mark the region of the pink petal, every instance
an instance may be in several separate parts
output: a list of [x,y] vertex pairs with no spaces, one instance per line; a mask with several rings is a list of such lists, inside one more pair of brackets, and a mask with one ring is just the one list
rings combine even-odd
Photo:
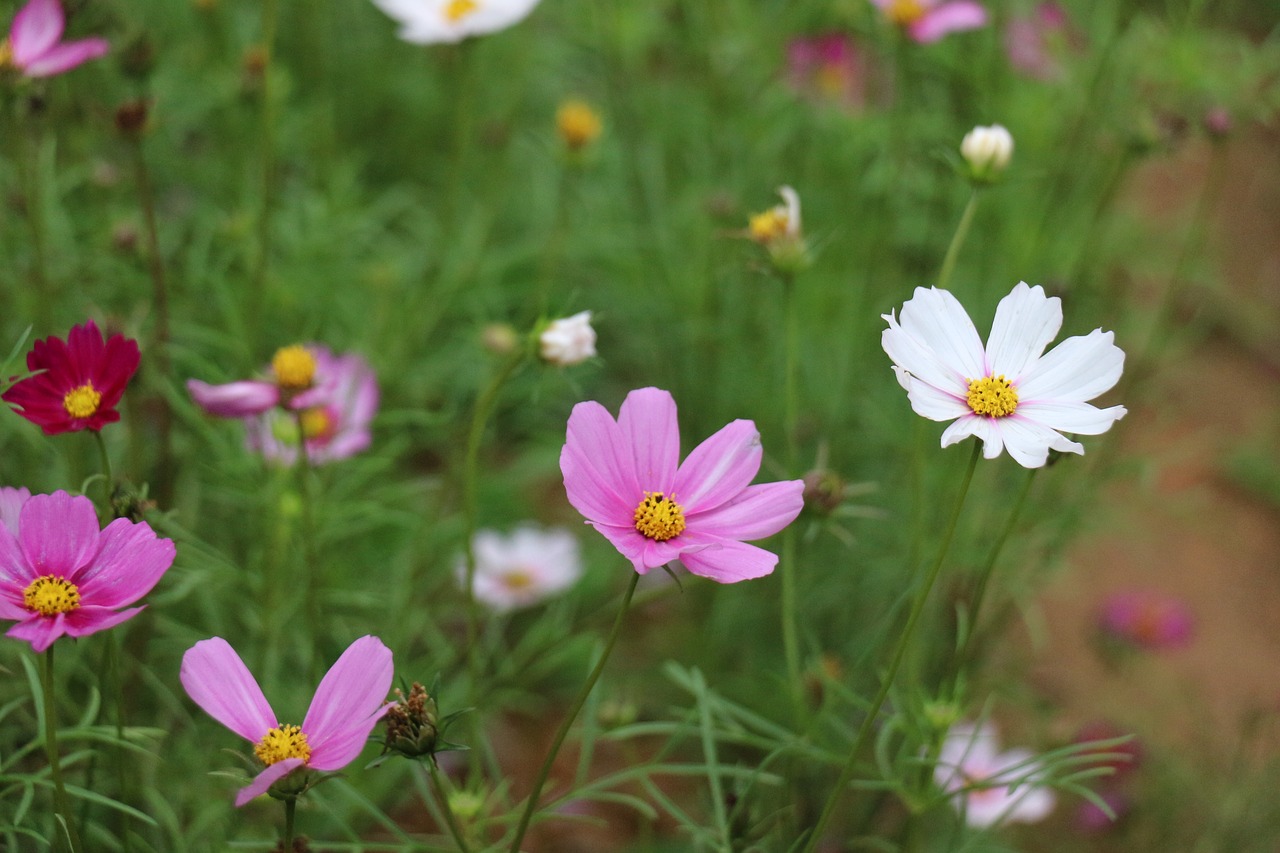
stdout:
[[354,641],[328,671],[318,687],[302,725],[311,750],[309,765],[321,770],[336,770],[346,765],[359,754],[373,726],[389,707],[386,698],[391,689],[394,671],[391,651],[376,637],[366,636]]
[[46,651],[56,639],[66,633],[65,614],[59,614],[53,617],[47,617],[37,614],[28,614],[32,617],[15,625],[6,632],[6,636],[30,642],[35,652],[40,653]]
[[1014,383],[1021,378],[1030,366],[1034,365],[1050,342],[1057,336],[1062,324],[1061,300],[1057,297],[1047,298],[1042,286],[1030,287],[1024,282],[1020,282],[999,302],[986,349],[987,364],[990,375],[1002,375]]
[[74,579],[80,589],[83,604],[116,607],[132,604],[152,589],[174,560],[176,549],[172,540],[159,539],[146,523],[133,523],[126,519],[117,519],[101,532],[99,551],[90,566]]
[[75,610],[65,614],[65,634],[74,637],[81,637],[114,627],[132,618],[146,608],[137,607],[119,611],[107,607],[93,606],[81,606]]
[[99,547],[99,525],[92,502],[87,498],[80,496],[73,497],[62,490],[49,495],[37,495],[28,500],[21,512],[19,537],[24,556],[37,577],[51,574],[70,579],[93,558]]
[[[35,78],[56,75],[70,70],[85,62],[105,55],[109,49],[109,43],[104,39],[95,37],[57,45],[21,67],[26,76]],[[104,399],[109,399],[111,395],[104,391]]]
[[679,464],[680,442],[676,403],[669,392],[651,387],[632,391],[628,394],[621,407],[618,420],[618,428],[623,441],[630,447],[638,486],[644,491],[665,492],[670,490]]
[[194,401],[209,414],[224,417],[245,417],[262,413],[279,404],[279,390],[274,384],[255,380],[247,380],[218,385],[212,385],[193,379],[187,381],[187,388]]
[[271,786],[305,763],[301,758],[286,758],[266,768],[255,777],[250,784],[240,789],[235,799],[235,807],[242,807],[253,799],[267,792]]
[[54,46],[62,35],[65,25],[64,14],[58,0],[31,0],[17,13],[11,26],[10,43],[14,64],[25,70],[27,65]]
[[987,13],[983,6],[970,0],[956,0],[956,2],[946,3],[929,12],[910,27],[909,31],[912,38],[919,43],[925,44],[935,42],[950,33],[974,29],[985,26],[987,22]]
[[30,566],[14,533],[6,525],[0,525],[0,580],[3,584],[16,592],[20,599],[23,591],[38,575]]
[[271,729],[278,726],[277,719],[256,681],[234,649],[223,638],[215,637],[197,643],[184,654],[180,672],[180,680],[192,700],[216,720],[240,736],[255,744]]
[[646,544],[650,541],[636,530],[633,526],[612,525],[594,522],[589,522],[593,527],[610,541],[623,557],[632,562],[636,572],[642,575],[647,573],[650,569],[663,564],[659,563],[649,565],[644,559]]
[[17,590],[7,589],[0,593],[0,620],[9,621],[23,621],[32,616],[32,612],[24,606],[21,588]]
[[568,421],[566,443],[561,454],[561,466],[569,502],[589,520],[618,525],[629,523],[644,493],[637,483],[631,449],[626,445],[616,422],[598,402],[584,402],[575,405]]
[[706,439],[693,450],[681,465],[675,477],[674,488],[676,499],[683,507],[687,515],[712,509],[735,497],[747,487],[758,472],[762,456],[759,432],[751,420],[735,420]]
[[708,535],[688,536],[689,540],[704,546],[699,550],[680,553],[680,560],[692,574],[702,576],[721,583],[731,583],[762,577],[771,574],[778,563],[778,557],[772,553],[752,545]]
[[803,508],[803,480],[793,480],[749,486],[733,499],[712,510],[688,517],[689,528],[700,534],[709,534],[736,540],[756,540],[775,534],[792,522]]

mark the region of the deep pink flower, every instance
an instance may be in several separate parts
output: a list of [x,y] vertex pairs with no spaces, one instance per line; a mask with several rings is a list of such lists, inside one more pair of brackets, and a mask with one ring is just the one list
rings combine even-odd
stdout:
[[374,371],[360,355],[333,356],[327,348],[312,345],[316,360],[317,390],[307,395],[310,405],[291,413],[277,407],[245,419],[248,446],[271,460],[288,465],[297,461],[299,416],[309,463],[321,464],[347,458],[367,448],[371,441],[370,426],[378,405],[379,395]]
[[42,341],[36,341],[26,360],[28,370],[42,372],[19,382],[0,395],[0,399],[16,407],[18,414],[35,423],[48,435],[87,429],[100,430],[104,425],[118,421],[120,416],[114,407],[119,403],[128,382],[139,366],[140,356],[137,342],[117,333],[105,341],[93,320],[72,328],[66,341],[52,336]]
[[1081,49],[1081,39],[1069,19],[1065,10],[1056,2],[1042,2],[1028,14],[1011,16],[1004,32],[1005,50],[1012,67],[1029,76],[1044,80],[1059,80],[1064,75],[1064,60],[1068,53]]
[[803,480],[751,485],[763,458],[760,437],[752,420],[735,420],[703,442],[681,463],[676,404],[668,392],[650,387],[629,392],[616,421],[599,402],[577,403],[571,414],[560,462],[569,502],[630,561],[640,575],[677,559],[691,572],[725,584],[769,575],[777,563],[777,555],[740,541],[764,538],[780,531],[797,516],[803,505]]
[[235,805],[242,806],[299,768],[334,772],[357,758],[377,721],[395,704],[385,701],[393,680],[392,653],[377,637],[363,636],[352,643],[322,678],[301,725],[281,725],[259,686],[235,650],[220,636],[201,641],[185,652],[179,677],[190,698],[213,718],[254,745],[254,752],[265,768],[237,793]]
[[939,0],[870,0],[891,22],[903,28],[912,40],[924,44],[935,42],[951,33],[979,28],[987,25],[988,19],[985,8],[973,0],[953,0],[946,2]]
[[91,500],[59,491],[51,495],[32,495],[21,506],[16,532],[6,522],[0,525],[0,619],[18,621],[6,635],[30,642],[36,652],[43,652],[61,635],[80,637],[121,624],[144,608],[117,609],[132,604],[152,589],[175,559],[174,542],[157,538],[149,525],[118,518],[101,531]]
[[1148,650],[1159,650],[1181,647],[1190,641],[1194,626],[1194,618],[1186,604],[1177,598],[1152,591],[1129,591],[1113,595],[1104,602],[1099,619],[1101,629],[1109,636]]
[[790,41],[787,48],[788,81],[793,89],[802,94],[811,94],[821,99],[853,107],[861,106],[864,102],[867,77],[866,62],[850,37],[838,32],[815,36],[795,38]]
[[108,41],[96,37],[70,42],[60,42],[65,26],[64,12],[58,0],[30,0],[14,17],[8,40],[0,45],[0,68],[10,64],[28,77],[44,77],[64,73],[89,60],[103,56],[109,49]]

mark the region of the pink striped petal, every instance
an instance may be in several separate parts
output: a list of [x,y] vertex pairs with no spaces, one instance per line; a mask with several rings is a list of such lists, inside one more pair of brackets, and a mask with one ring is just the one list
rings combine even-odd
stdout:
[[779,532],[794,520],[802,510],[804,482],[799,480],[759,484],[747,487],[736,497],[713,510],[688,517],[689,528],[700,534],[709,534],[737,540],[753,540],[765,538]]
[[923,44],[934,43],[950,33],[976,29],[986,25],[988,18],[985,8],[979,4],[970,0],[957,0],[939,6],[911,25],[909,32],[912,39]]
[[[57,45],[21,67],[26,76],[34,78],[52,76],[66,72],[88,61],[105,55],[109,49],[109,44],[105,39],[94,37]],[[105,388],[103,394],[104,398],[110,398]],[[127,378],[133,371],[122,375]]]
[[52,617],[47,617],[37,614],[29,614],[30,618],[15,625],[6,632],[6,636],[27,641],[31,644],[34,651],[40,653],[46,651],[56,639],[66,633],[66,614],[58,614]]
[[197,643],[184,654],[180,672],[180,680],[192,700],[213,718],[240,736],[256,745],[270,729],[278,727],[277,719],[256,681],[234,649],[222,638],[214,637]]
[[82,606],[66,614],[64,632],[71,637],[81,637],[114,627],[130,619],[146,608],[137,607],[119,611],[107,607],[89,606]]
[[26,502],[20,516],[19,540],[26,560],[37,576],[54,575],[70,579],[91,561],[99,546],[99,525],[92,502],[87,498],[79,496],[74,497],[62,490],[49,495],[36,495]]
[[631,451],[637,483],[641,491],[670,492],[679,463],[680,441],[676,403],[669,392],[650,387],[632,391],[628,394],[621,407],[618,420],[619,433]]
[[719,537],[695,535],[688,538],[702,547],[698,549],[685,552],[680,555],[680,560],[691,573],[722,583],[732,583],[766,576],[773,573],[779,558],[772,553],[755,546]]
[[215,385],[192,379],[187,381],[187,388],[194,401],[209,414],[222,417],[246,417],[267,411],[279,403],[279,389],[272,383],[254,380],[247,380]]
[[306,763],[300,758],[286,758],[266,768],[255,777],[250,784],[240,789],[235,799],[235,807],[242,807],[253,799],[267,792],[272,785]]
[[327,672],[317,689],[301,728],[306,733],[311,751],[310,765],[321,770],[334,770],[346,765],[358,755],[374,724],[389,708],[386,698],[391,689],[394,671],[391,651],[376,637],[364,636],[352,643]]
[[569,502],[590,520],[613,524],[622,524],[628,522],[644,494],[635,475],[634,456],[622,436],[618,425],[603,406],[595,402],[583,402],[574,406],[567,425],[566,443],[561,455],[561,466]]
[[675,498],[689,515],[713,509],[742,492],[758,473],[762,457],[760,434],[751,420],[734,420],[698,445],[681,464],[674,483]]
[[159,539],[146,523],[133,523],[126,519],[117,519],[101,532],[99,552],[90,565],[73,580],[79,585],[82,603],[107,607],[118,607],[131,604],[150,591],[172,564],[176,553],[175,545],[171,540]]
[[38,575],[33,570],[25,556],[15,534],[5,525],[0,525],[0,580],[7,588],[16,589],[19,599],[23,591]]
[[55,45],[62,35],[65,25],[64,13],[58,0],[31,0],[17,13],[13,21],[9,38],[14,64],[23,69]]

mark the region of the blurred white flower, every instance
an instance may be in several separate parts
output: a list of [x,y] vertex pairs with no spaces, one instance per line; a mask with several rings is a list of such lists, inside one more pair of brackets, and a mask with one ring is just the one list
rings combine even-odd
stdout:
[[975,180],[990,181],[1003,172],[1010,162],[1014,147],[1014,141],[1008,130],[1000,124],[988,126],[978,126],[965,135],[960,146],[960,151],[970,169],[970,174]]
[[470,36],[487,34],[509,27],[523,20],[540,0],[373,0],[374,4],[401,25],[398,35],[403,40],[416,44],[455,43]]
[[956,794],[952,802],[970,826],[983,828],[1004,822],[1034,822],[1044,819],[1052,810],[1056,801],[1053,792],[1037,782],[1041,769],[1033,753],[1022,748],[999,752],[995,727],[988,722],[979,726],[959,723],[950,729],[941,748],[934,774],[936,784],[945,791]]
[[566,367],[575,365],[596,356],[596,333],[591,324],[592,311],[584,311],[569,317],[552,321],[539,336],[540,356],[544,361],[557,366]]
[[[476,532],[473,543],[476,564],[473,588],[475,599],[499,613],[532,606],[571,587],[582,575],[582,566],[578,541],[569,531],[561,528],[546,530],[524,524],[508,535],[490,529]],[[460,561],[456,571],[459,583],[465,585],[466,570],[465,563]]]

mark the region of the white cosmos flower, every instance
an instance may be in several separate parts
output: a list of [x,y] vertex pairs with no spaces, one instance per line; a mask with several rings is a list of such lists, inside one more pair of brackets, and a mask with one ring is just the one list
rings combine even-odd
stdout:
[[1046,817],[1053,809],[1056,798],[1051,790],[1038,783],[1039,765],[1033,753],[1022,748],[999,752],[995,727],[987,723],[980,726],[957,724],[950,729],[941,748],[934,772],[935,783],[945,791],[956,794],[952,801],[970,826],[983,828],[1008,821],[1035,822]]
[[1114,334],[1097,329],[1089,334],[1066,339],[1046,354],[1043,349],[1055,338],[1062,324],[1061,299],[1047,297],[1043,289],[1020,282],[999,304],[985,349],[966,311],[948,290],[918,288],[901,309],[900,318],[883,314],[890,327],[882,333],[882,344],[915,412],[934,421],[953,421],[941,437],[942,448],[972,435],[982,440],[985,458],[995,458],[1005,449],[1024,468],[1044,466],[1050,449],[1083,455],[1084,447],[1061,433],[1099,435],[1127,413],[1123,405],[1101,409],[1086,403],[1114,386],[1123,372],[1124,352],[1113,344]]
[[[573,534],[562,528],[543,530],[530,525],[522,525],[508,535],[492,530],[483,530],[476,533],[473,542],[476,564],[473,589],[476,600],[500,613],[534,605],[571,587],[580,577],[583,571],[578,540]],[[460,561],[456,573],[460,583],[465,584],[466,571],[464,563]]]
[[469,36],[488,34],[512,26],[525,18],[540,0],[372,0],[381,10],[401,24],[399,38],[412,43],[425,44],[446,42],[455,43]]
[[539,337],[539,354],[542,359],[552,365],[563,367],[576,365],[597,355],[595,345],[598,337],[591,324],[592,311],[583,311],[569,317],[554,320],[543,330]]

